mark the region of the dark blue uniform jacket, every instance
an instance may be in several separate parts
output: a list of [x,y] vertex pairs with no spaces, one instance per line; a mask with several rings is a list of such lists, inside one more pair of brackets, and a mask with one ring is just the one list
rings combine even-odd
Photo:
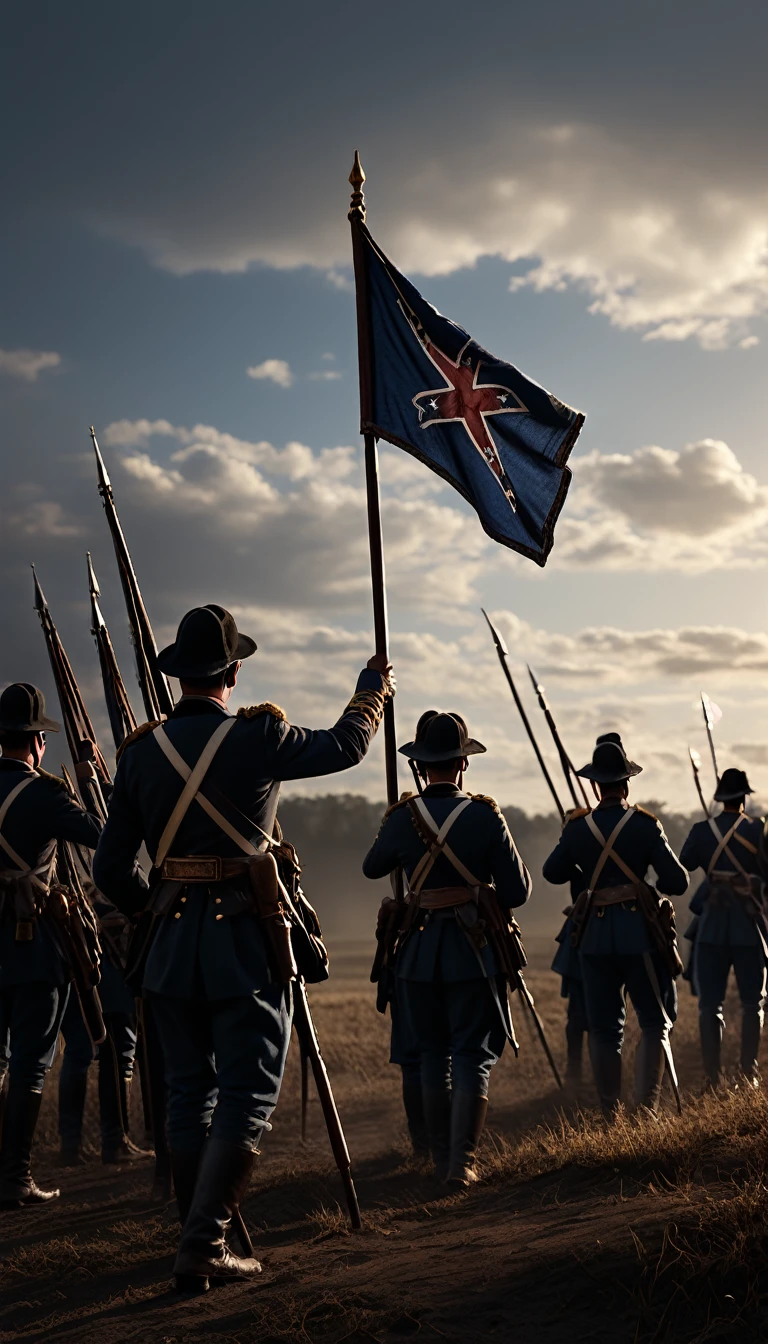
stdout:
[[[254,824],[250,834],[245,820],[239,828],[255,846],[273,831],[281,781],[325,775],[351,768],[363,759],[380,721],[385,701],[382,679],[376,671],[363,670],[350,705],[332,729],[314,731],[290,725],[280,709],[269,705],[239,712],[235,726],[223,742],[203,785],[212,784]],[[187,887],[176,911],[161,920],[147,961],[144,988],[173,997],[218,999],[252,994],[270,981],[264,944],[257,920],[250,912],[217,921],[210,887],[198,883]],[[125,913],[133,914],[147,903],[146,884],[133,873],[134,857],[144,841],[152,859],[184,784],[147,727],[120,755],[107,822],[94,859],[93,875],[98,888]],[[217,701],[201,697],[184,697],[164,725],[170,741],[189,766],[193,766],[227,710]],[[182,822],[170,850],[170,856],[214,855],[243,857],[240,849],[194,801]],[[233,879],[231,886],[248,889],[246,877]]]
[[[638,878],[648,880],[649,868],[655,872],[657,890],[668,896],[681,895],[687,890],[688,874],[671,849],[661,824],[652,814],[640,809],[626,824],[615,844],[615,850]],[[597,955],[635,955],[653,951],[653,945],[642,916],[634,901],[593,910],[580,945],[580,952]],[[562,884],[575,881],[585,890],[589,885],[602,848],[588,826],[582,812],[566,822],[558,844],[544,864],[543,873],[546,880],[554,884]],[[612,801],[606,805],[599,803],[591,814],[606,840],[621,818],[626,805]],[[616,863],[608,859],[597,881],[597,889],[626,884],[629,880]]]
[[[531,891],[531,878],[514,844],[506,822],[493,800],[476,797],[457,819],[446,841],[473,876],[483,883],[493,884],[502,907],[508,908],[524,905]],[[459,981],[497,973],[490,947],[483,949],[481,967],[477,954],[453,911],[423,911],[398,958],[397,973],[401,979]],[[362,867],[366,878],[382,878],[401,866],[409,877],[426,850],[414,826],[409,807],[402,801],[389,811]],[[465,795],[453,784],[428,785],[422,796],[438,828]],[[423,889],[468,885],[444,856],[439,857],[424,883]]]
[[[692,912],[700,917],[696,930],[696,940],[702,943],[738,946],[755,946],[760,941],[755,924],[737,897],[721,886],[710,896],[709,882],[705,879],[696,892],[690,904]],[[703,820],[694,825],[681,850],[681,860],[690,871],[701,869],[706,873],[718,843],[709,822]],[[759,874],[758,855],[753,854],[737,840],[740,835],[754,846],[759,847],[763,822],[745,816],[728,847],[748,874]],[[724,812],[714,819],[720,835],[726,834],[738,817],[734,812]],[[735,866],[724,851],[718,858],[716,866],[718,872],[736,872]]]
[[[12,803],[2,826],[3,837],[29,866],[33,869],[52,839],[69,840],[91,849],[95,849],[101,829],[98,818],[86,812],[71,797],[63,780],[13,759],[0,757],[0,805],[24,777],[33,776],[34,780]],[[36,981],[65,985],[71,978],[68,968],[57,947],[44,916],[36,921],[32,941],[15,942],[16,917],[13,901],[7,898],[0,923],[0,987]],[[17,871],[16,867],[0,846],[0,873]]]

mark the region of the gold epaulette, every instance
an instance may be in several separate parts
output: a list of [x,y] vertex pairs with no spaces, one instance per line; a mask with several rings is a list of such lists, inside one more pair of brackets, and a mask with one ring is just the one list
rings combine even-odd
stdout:
[[579,807],[566,812],[563,822],[563,826],[567,825],[570,822],[584,817],[590,815],[592,809],[588,807]]
[[127,736],[118,748],[116,752],[116,761],[119,761],[126,749],[131,745],[159,727],[164,720],[159,718],[159,720],[149,721],[140,725],[129,734]]
[[401,794],[399,799],[395,802],[389,805],[385,812],[382,821],[386,820],[395,810],[403,806],[416,795],[411,791],[406,791]]
[[496,799],[491,796],[478,793],[469,793],[468,796],[474,801],[484,803],[492,808],[498,815],[502,815],[500,807]]
[[237,711],[236,717],[240,717],[250,719],[266,714],[270,714],[279,721],[287,721],[287,717],[283,710],[278,706],[270,702],[264,702],[257,705],[246,707],[241,707]]
[[658,821],[658,818],[651,812],[647,809],[639,805],[635,805],[635,811],[638,813],[649,817],[655,821]]
[[38,767],[37,772],[39,776],[62,790],[69,792],[68,784],[63,778]]

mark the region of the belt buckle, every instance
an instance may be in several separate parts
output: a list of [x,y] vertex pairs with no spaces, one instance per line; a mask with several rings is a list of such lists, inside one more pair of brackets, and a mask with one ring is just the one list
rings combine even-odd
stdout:
[[223,866],[221,856],[191,856],[182,858],[170,858],[165,861],[164,868],[164,876],[169,880],[216,883],[223,881]]

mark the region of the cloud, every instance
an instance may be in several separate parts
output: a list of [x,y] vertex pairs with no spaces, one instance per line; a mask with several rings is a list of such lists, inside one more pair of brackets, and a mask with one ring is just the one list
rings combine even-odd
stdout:
[[5,527],[10,534],[18,538],[49,540],[57,540],[82,536],[85,530],[80,522],[67,516],[59,502],[42,500],[13,513],[6,519]]
[[650,445],[630,455],[590,453],[574,460],[574,485],[558,528],[552,563],[555,567],[579,567],[612,570],[675,570],[691,573],[723,568],[742,568],[766,562],[765,524],[768,520],[768,489],[745,471],[733,451],[721,440],[705,439],[677,451]]
[[314,371],[309,374],[310,380],[317,381],[336,381],[341,379],[343,375],[339,370],[327,369],[326,370]]
[[295,379],[288,362],[280,359],[270,358],[257,365],[247,368],[246,372],[248,377],[257,380],[269,380],[284,388],[290,387]]
[[58,368],[61,364],[61,356],[55,352],[36,351],[30,349],[20,348],[10,350],[0,349],[0,373],[29,382],[35,382],[40,373],[48,369]]

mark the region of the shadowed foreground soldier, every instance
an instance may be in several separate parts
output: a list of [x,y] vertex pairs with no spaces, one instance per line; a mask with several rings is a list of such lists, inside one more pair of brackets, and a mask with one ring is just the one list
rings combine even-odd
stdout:
[[[661,824],[652,814],[628,803],[629,779],[640,773],[641,767],[628,760],[618,734],[610,733],[598,738],[591,763],[576,773],[598,784],[601,797],[593,812],[577,809],[567,818],[559,842],[542,869],[545,879],[554,884],[577,883],[581,890],[571,917],[575,928],[589,1030],[589,1050],[596,1086],[603,1110],[609,1117],[615,1113],[621,1094],[621,1056],[626,1015],[625,994],[632,1000],[642,1032],[636,1058],[636,1102],[655,1114],[658,1108],[669,1036],[678,1009],[674,979],[681,968],[676,947],[672,906],[659,897],[684,894],[689,876],[669,846]],[[651,867],[656,875],[656,888],[649,886],[645,878]]]
[[713,798],[724,805],[722,815],[695,823],[679,856],[689,871],[701,869],[707,874],[689,905],[697,919],[689,934],[693,939],[691,979],[699,1001],[700,1037],[706,1084],[715,1088],[720,1080],[722,1035],[725,1027],[723,1009],[730,970],[734,969],[741,1005],[742,1017],[740,1065],[743,1076],[755,1085],[758,1081],[758,1057],[766,989],[766,959],[768,955],[768,933],[759,858],[762,822],[745,815],[745,797],[752,792],[745,771],[733,768],[724,771]]
[[505,911],[523,904],[530,894],[530,877],[516,849],[506,823],[493,799],[464,793],[461,780],[470,756],[486,749],[470,737],[464,720],[456,714],[431,712],[420,719],[416,739],[399,750],[415,763],[428,784],[420,798],[406,797],[389,809],[362,869],[367,878],[382,878],[402,866],[408,882],[408,903],[395,960],[396,1025],[402,1050],[420,1057],[423,1110],[437,1176],[463,1187],[475,1179],[475,1154],[485,1121],[490,1070],[502,1053],[509,1025],[505,983],[478,913],[479,898],[494,899]]
[[46,717],[44,695],[30,684],[18,683],[7,687],[0,698],[0,985],[0,1054],[10,1055],[8,1085],[0,1148],[0,1209],[16,1209],[39,1205],[56,1197],[60,1192],[39,1190],[30,1173],[31,1152],[46,1072],[50,1069],[70,989],[70,971],[52,931],[46,908],[56,869],[56,840],[66,840],[94,849],[100,835],[100,821],[73,801],[64,781],[41,770],[46,732],[59,732],[59,724]]
[[162,1041],[169,1095],[168,1132],[182,1232],[174,1273],[181,1291],[204,1292],[210,1281],[248,1277],[260,1272],[258,1260],[234,1256],[225,1243],[227,1228],[247,1190],[258,1146],[278,1098],[291,1029],[291,989],[272,974],[257,908],[259,893],[249,857],[267,849],[274,827],[281,781],[334,773],[358,764],[367,752],[392,689],[388,663],[377,655],[360,675],[353,698],[332,730],[314,731],[291,726],[276,705],[261,704],[231,715],[227,707],[241,662],[255,652],[255,641],[239,633],[233,617],[221,606],[192,609],[181,622],[175,643],[159,653],[159,669],[181,681],[182,697],[164,725],[146,724],[129,737],[121,750],[107,824],[94,861],[94,878],[102,892],[128,914],[146,905],[147,891],[132,878],[133,859],[143,841],[154,861],[149,904],[153,931],[142,982]]

